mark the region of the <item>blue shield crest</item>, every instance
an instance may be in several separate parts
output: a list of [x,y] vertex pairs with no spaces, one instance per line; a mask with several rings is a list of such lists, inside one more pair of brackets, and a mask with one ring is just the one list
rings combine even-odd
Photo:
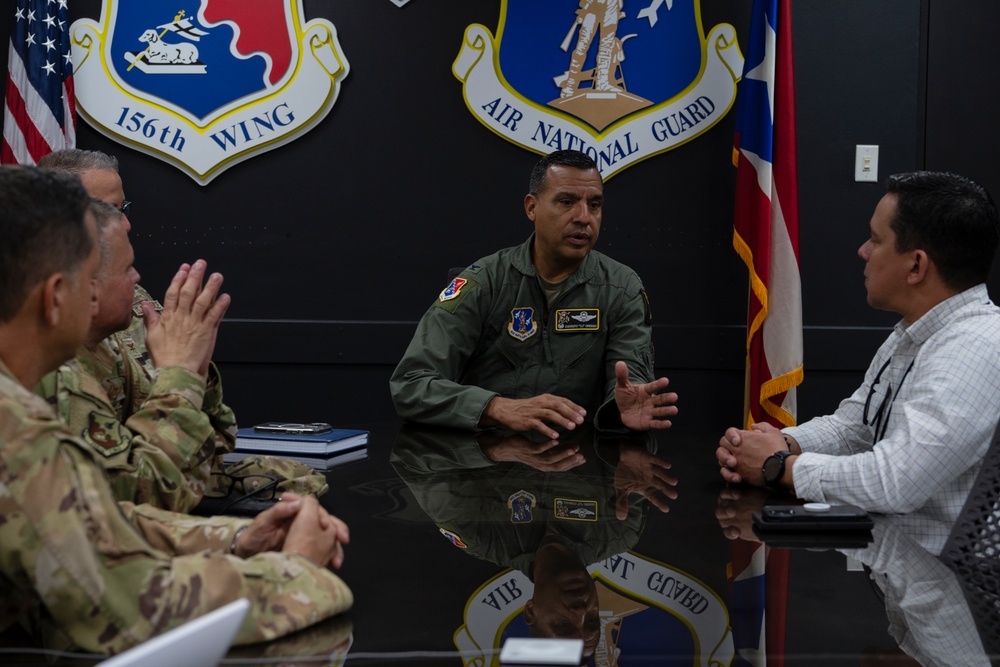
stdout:
[[348,68],[332,24],[324,19],[303,22],[301,0],[184,0],[180,2],[104,0],[100,22],[80,18],[71,28],[79,114],[105,135],[175,164],[204,185],[228,167],[262,151],[278,147],[312,128],[333,106]]
[[605,178],[640,160],[690,141],[716,124],[732,106],[743,62],[732,25],[718,24],[706,36],[701,23],[700,0],[551,0],[541,3],[530,0],[501,0],[501,17],[495,38],[484,25],[468,26],[463,47],[453,66],[453,72],[463,83],[463,93],[470,111],[495,133],[539,154],[573,148],[590,154]]

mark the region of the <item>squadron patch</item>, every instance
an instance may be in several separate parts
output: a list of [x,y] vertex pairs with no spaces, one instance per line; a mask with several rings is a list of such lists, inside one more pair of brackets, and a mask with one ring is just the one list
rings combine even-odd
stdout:
[[456,277],[452,281],[439,295],[439,300],[443,302],[454,299],[459,296],[461,289],[468,281],[462,278]]
[[439,531],[455,546],[466,550],[467,546],[458,535],[454,533],[443,528],[439,528]]
[[529,523],[533,520],[533,516],[532,512],[537,501],[534,495],[524,490],[520,490],[508,497],[507,506],[511,511],[510,518],[511,522],[516,524],[521,523]]
[[110,417],[101,417],[93,413],[89,414],[88,426],[82,431],[82,437],[94,451],[108,458],[128,449],[131,443],[131,436],[118,421]]
[[562,309],[556,310],[556,319],[555,330],[558,332],[567,332],[596,331],[600,329],[600,309],[596,308],[579,308],[577,309]]
[[556,518],[562,519],[595,522],[598,520],[598,505],[596,501],[590,500],[577,500],[561,498],[555,498],[554,514]]
[[475,280],[459,277],[455,277],[439,295],[438,300],[434,302],[434,306],[442,308],[449,312],[454,313],[467,294],[474,289],[477,284]]
[[517,308],[512,311],[512,318],[508,326],[508,333],[516,339],[524,341],[537,333],[537,326],[533,319],[533,308]]

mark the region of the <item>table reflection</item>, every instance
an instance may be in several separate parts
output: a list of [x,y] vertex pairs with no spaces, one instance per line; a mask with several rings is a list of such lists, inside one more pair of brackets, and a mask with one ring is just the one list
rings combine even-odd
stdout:
[[509,433],[472,433],[410,424],[401,429],[391,452],[391,463],[420,506],[446,538],[467,555],[508,568],[472,594],[465,626],[456,636],[458,647],[497,646],[508,636],[582,637],[586,654],[596,665],[616,665],[621,654],[666,656],[691,665],[691,656],[701,654],[705,664],[728,663],[733,651],[725,606],[715,592],[685,573],[631,551],[642,534],[649,511],[665,513],[677,494],[669,463],[656,454],[656,441],[645,432],[611,436],[585,427],[563,435],[558,443],[540,441],[529,435]]

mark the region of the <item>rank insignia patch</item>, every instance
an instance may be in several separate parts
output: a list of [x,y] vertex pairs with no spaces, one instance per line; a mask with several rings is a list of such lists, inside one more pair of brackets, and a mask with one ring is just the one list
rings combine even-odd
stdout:
[[605,179],[638,162],[699,137],[726,116],[732,106],[744,63],[733,25],[717,24],[705,35],[699,0],[549,0],[501,0],[499,26],[495,35],[484,25],[474,24],[467,26],[464,42],[451,70],[460,81],[467,107],[487,129],[528,150],[543,154],[562,149],[575,149],[589,154]]
[[556,310],[556,316],[555,331],[561,332],[596,331],[600,329],[600,309],[596,308],[581,308],[577,309],[562,309]]
[[533,308],[517,308],[512,311],[512,318],[508,326],[508,332],[513,337],[523,341],[534,335],[537,331],[537,326],[533,319]]
[[178,11],[178,3],[164,0],[103,0],[100,20],[80,19],[71,24],[72,54],[78,111],[84,119],[107,137],[171,163],[204,185],[233,165],[302,136],[318,124],[332,108],[350,68],[332,23],[324,19],[305,20],[301,0],[205,0],[183,3],[187,10]]
[[597,510],[598,506],[596,501],[588,500],[576,500],[560,498],[556,498],[555,502],[554,511],[555,517],[561,519],[597,522],[598,518]]
[[536,503],[536,497],[532,494],[523,490],[521,490],[508,497],[507,503],[507,507],[511,510],[510,519],[512,523],[530,523],[533,518],[533,510]]

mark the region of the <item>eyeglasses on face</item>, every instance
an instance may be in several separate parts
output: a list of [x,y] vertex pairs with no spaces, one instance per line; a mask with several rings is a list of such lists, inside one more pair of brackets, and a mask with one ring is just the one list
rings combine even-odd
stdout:
[[121,214],[127,217],[130,213],[132,202],[127,200],[125,200],[119,210],[120,210]]

